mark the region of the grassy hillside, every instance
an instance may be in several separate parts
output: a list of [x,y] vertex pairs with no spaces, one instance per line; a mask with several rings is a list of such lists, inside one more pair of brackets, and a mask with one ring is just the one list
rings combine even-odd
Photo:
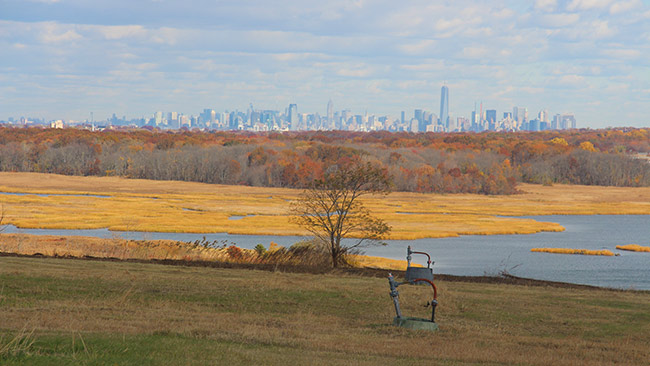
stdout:
[[[410,331],[390,326],[393,312],[386,279],[338,274],[315,275],[248,270],[168,266],[149,264],[52,259],[0,257],[0,365],[197,365],[214,364],[241,365],[379,365],[439,364],[444,365],[642,365],[650,358],[650,293],[576,288],[534,287],[514,285],[438,281],[440,303],[436,316],[442,331],[435,333]],[[425,287],[401,286],[401,302],[405,314],[425,317],[429,312],[423,306],[430,297],[430,290]]]

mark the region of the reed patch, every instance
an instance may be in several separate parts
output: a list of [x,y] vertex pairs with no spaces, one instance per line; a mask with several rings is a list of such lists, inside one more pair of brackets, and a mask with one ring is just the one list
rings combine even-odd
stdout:
[[532,248],[530,252],[538,252],[558,254],[572,254],[581,255],[604,256],[614,256],[618,255],[609,250],[604,249],[604,250],[575,249],[567,248]]
[[617,244],[616,249],[621,250],[637,252],[650,252],[650,247],[648,246],[642,246],[635,244],[630,244],[628,245],[618,245]]

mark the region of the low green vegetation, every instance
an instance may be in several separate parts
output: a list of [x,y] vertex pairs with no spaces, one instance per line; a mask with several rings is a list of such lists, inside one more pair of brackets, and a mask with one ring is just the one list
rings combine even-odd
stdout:
[[[234,365],[379,365],[439,364],[444,365],[641,365],[650,360],[650,293],[582,288],[539,287],[516,285],[437,281],[440,305],[436,308],[440,332],[411,331],[391,326],[394,314],[386,279],[334,272],[323,275],[114,262],[61,259],[0,257],[0,365],[188,365],[223,364]],[[423,306],[431,297],[430,288],[422,286],[400,286],[400,301],[405,315],[427,317],[430,310]]]

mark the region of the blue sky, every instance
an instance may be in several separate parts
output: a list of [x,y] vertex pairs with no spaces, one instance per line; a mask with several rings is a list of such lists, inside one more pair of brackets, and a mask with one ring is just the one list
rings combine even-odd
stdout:
[[531,116],[546,108],[550,114],[570,112],[575,113],[579,127],[650,126],[650,0],[433,1],[429,0],[300,0],[178,1],[154,0],[0,0],[0,119],[24,116],[85,120],[94,112],[95,119],[104,119],[113,113],[130,118],[149,116],[157,110],[197,114],[204,108],[245,110],[251,102],[256,108],[284,110],[289,103],[298,103],[299,112],[325,113],[327,101],[332,98],[336,110],[349,109],[356,113],[388,114],[396,117],[404,109],[411,116],[415,107],[439,113],[440,88],[445,81],[450,90],[450,115],[469,117],[475,103],[483,102],[484,109],[497,109],[499,115],[515,106],[527,107]]

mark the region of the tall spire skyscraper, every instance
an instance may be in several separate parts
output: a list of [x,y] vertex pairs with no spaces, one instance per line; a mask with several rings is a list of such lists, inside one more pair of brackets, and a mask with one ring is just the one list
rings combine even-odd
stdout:
[[329,128],[331,129],[335,129],[334,118],[334,109],[332,100],[330,99],[327,105],[327,123],[329,124]]
[[299,129],[298,122],[297,105],[295,104],[291,104],[289,105],[288,114],[288,120],[290,128],[290,129],[294,131]]
[[448,117],[449,112],[448,107],[449,91],[447,86],[443,85],[441,90],[440,113],[440,124],[447,128],[449,124]]

